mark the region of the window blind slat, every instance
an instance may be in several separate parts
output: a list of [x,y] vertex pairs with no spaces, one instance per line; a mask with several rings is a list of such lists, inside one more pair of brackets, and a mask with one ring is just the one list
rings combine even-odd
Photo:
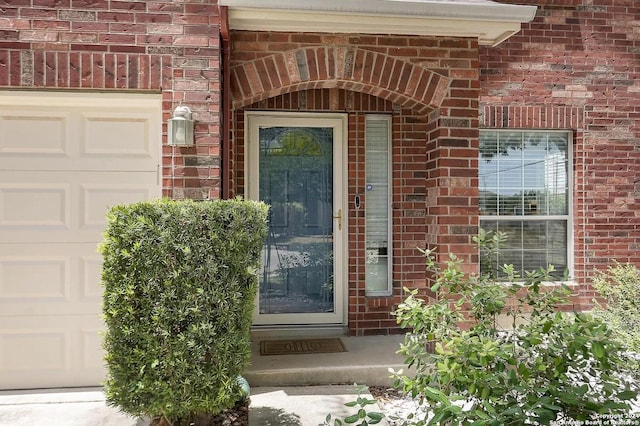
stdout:
[[365,172],[367,187],[365,198],[365,233],[367,253],[366,260],[366,292],[377,294],[390,292],[390,271],[391,263],[389,250],[390,220],[389,216],[390,184],[390,121],[388,117],[367,117],[365,127]]

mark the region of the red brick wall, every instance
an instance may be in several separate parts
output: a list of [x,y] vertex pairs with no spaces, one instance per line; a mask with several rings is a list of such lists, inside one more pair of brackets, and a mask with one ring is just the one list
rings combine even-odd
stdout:
[[181,100],[195,112],[197,145],[193,148],[179,148],[163,147],[163,194],[168,197],[205,199],[220,197],[219,118],[220,100],[219,22],[217,0],[189,0],[178,2],[168,0],[146,1],[84,0],[0,0],[0,88],[49,90],[78,89],[93,91],[120,91],[131,90],[162,93],[164,124]]
[[[475,41],[455,38],[399,37],[366,35],[233,32],[233,104],[236,109],[233,153],[234,189],[243,189],[243,155],[242,108],[349,111],[351,132],[359,133],[364,112],[392,112],[394,116],[394,284],[396,292],[391,298],[365,298],[358,270],[362,257],[359,222],[350,223],[353,253],[349,286],[354,308],[349,313],[354,335],[395,332],[387,313],[398,300],[401,285],[424,286],[423,260],[417,254],[415,246],[438,246],[441,253],[453,252],[462,256],[469,272],[477,269],[476,250],[470,239],[477,229],[477,127],[572,129],[574,134],[574,274],[579,286],[580,302],[587,306],[593,294],[587,284],[594,269],[605,267],[613,259],[640,264],[640,106],[638,102],[640,54],[640,3],[634,0],[501,0],[505,3],[541,5],[536,19],[515,36],[496,47],[478,47]],[[220,197],[220,54],[218,6],[216,0],[154,1],[82,0],[0,0],[0,89],[162,92],[164,124],[181,100],[195,111],[197,146],[190,148],[163,147],[163,194],[168,197],[206,199]],[[349,166],[356,169],[362,161],[358,137],[352,137]],[[349,184],[350,197],[362,186],[357,174]]]
[[243,109],[306,111],[339,111],[349,113],[349,200],[364,190],[364,117],[366,113],[393,113],[393,236],[393,295],[389,297],[366,297],[364,286],[364,211],[350,211],[349,234],[349,330],[354,335],[385,334],[399,332],[390,312],[402,299],[402,286],[424,288],[427,282],[423,259],[416,248],[438,246],[441,253],[453,252],[464,258],[468,272],[477,271],[477,251],[470,238],[477,233],[478,194],[477,189],[477,150],[478,100],[477,42],[471,40],[360,35],[341,35],[232,32],[232,86],[235,111],[234,140],[234,189],[239,193],[243,192],[244,146]]
[[574,242],[575,278],[580,285],[579,294],[583,307],[588,307],[593,296],[589,283],[589,277],[595,269],[603,268],[614,260],[640,265],[640,124],[640,103],[638,96],[640,92],[640,33],[637,28],[640,17],[640,2],[633,0],[543,0],[510,2],[540,5],[535,21],[524,26],[521,32],[495,48],[480,48],[481,124],[488,127],[545,128],[566,128],[574,130]]

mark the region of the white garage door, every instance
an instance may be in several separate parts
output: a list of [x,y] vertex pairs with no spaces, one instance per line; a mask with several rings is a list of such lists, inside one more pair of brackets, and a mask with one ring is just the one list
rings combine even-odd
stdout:
[[0,92],[0,389],[16,389],[99,385],[104,379],[103,357],[100,332],[102,328],[100,272],[101,257],[95,249],[102,238],[108,206],[160,197],[159,159],[161,146],[161,95],[77,93]]

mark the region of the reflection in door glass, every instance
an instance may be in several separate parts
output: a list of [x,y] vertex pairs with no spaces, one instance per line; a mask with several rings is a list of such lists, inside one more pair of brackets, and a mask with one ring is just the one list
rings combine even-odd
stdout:
[[268,235],[263,250],[263,267],[260,278],[259,307],[261,314],[314,313],[334,312],[333,239],[333,128],[293,127],[266,127],[259,130],[259,199],[270,205]]

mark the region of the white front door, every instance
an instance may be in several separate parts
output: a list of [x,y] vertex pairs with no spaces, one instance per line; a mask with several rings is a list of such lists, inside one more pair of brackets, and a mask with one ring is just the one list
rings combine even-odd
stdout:
[[344,320],[345,274],[346,206],[342,190],[346,176],[345,158],[347,118],[345,114],[264,113],[247,113],[247,161],[248,195],[250,199],[265,201],[270,206],[268,235],[264,246],[259,291],[254,324],[267,325],[342,324]]

